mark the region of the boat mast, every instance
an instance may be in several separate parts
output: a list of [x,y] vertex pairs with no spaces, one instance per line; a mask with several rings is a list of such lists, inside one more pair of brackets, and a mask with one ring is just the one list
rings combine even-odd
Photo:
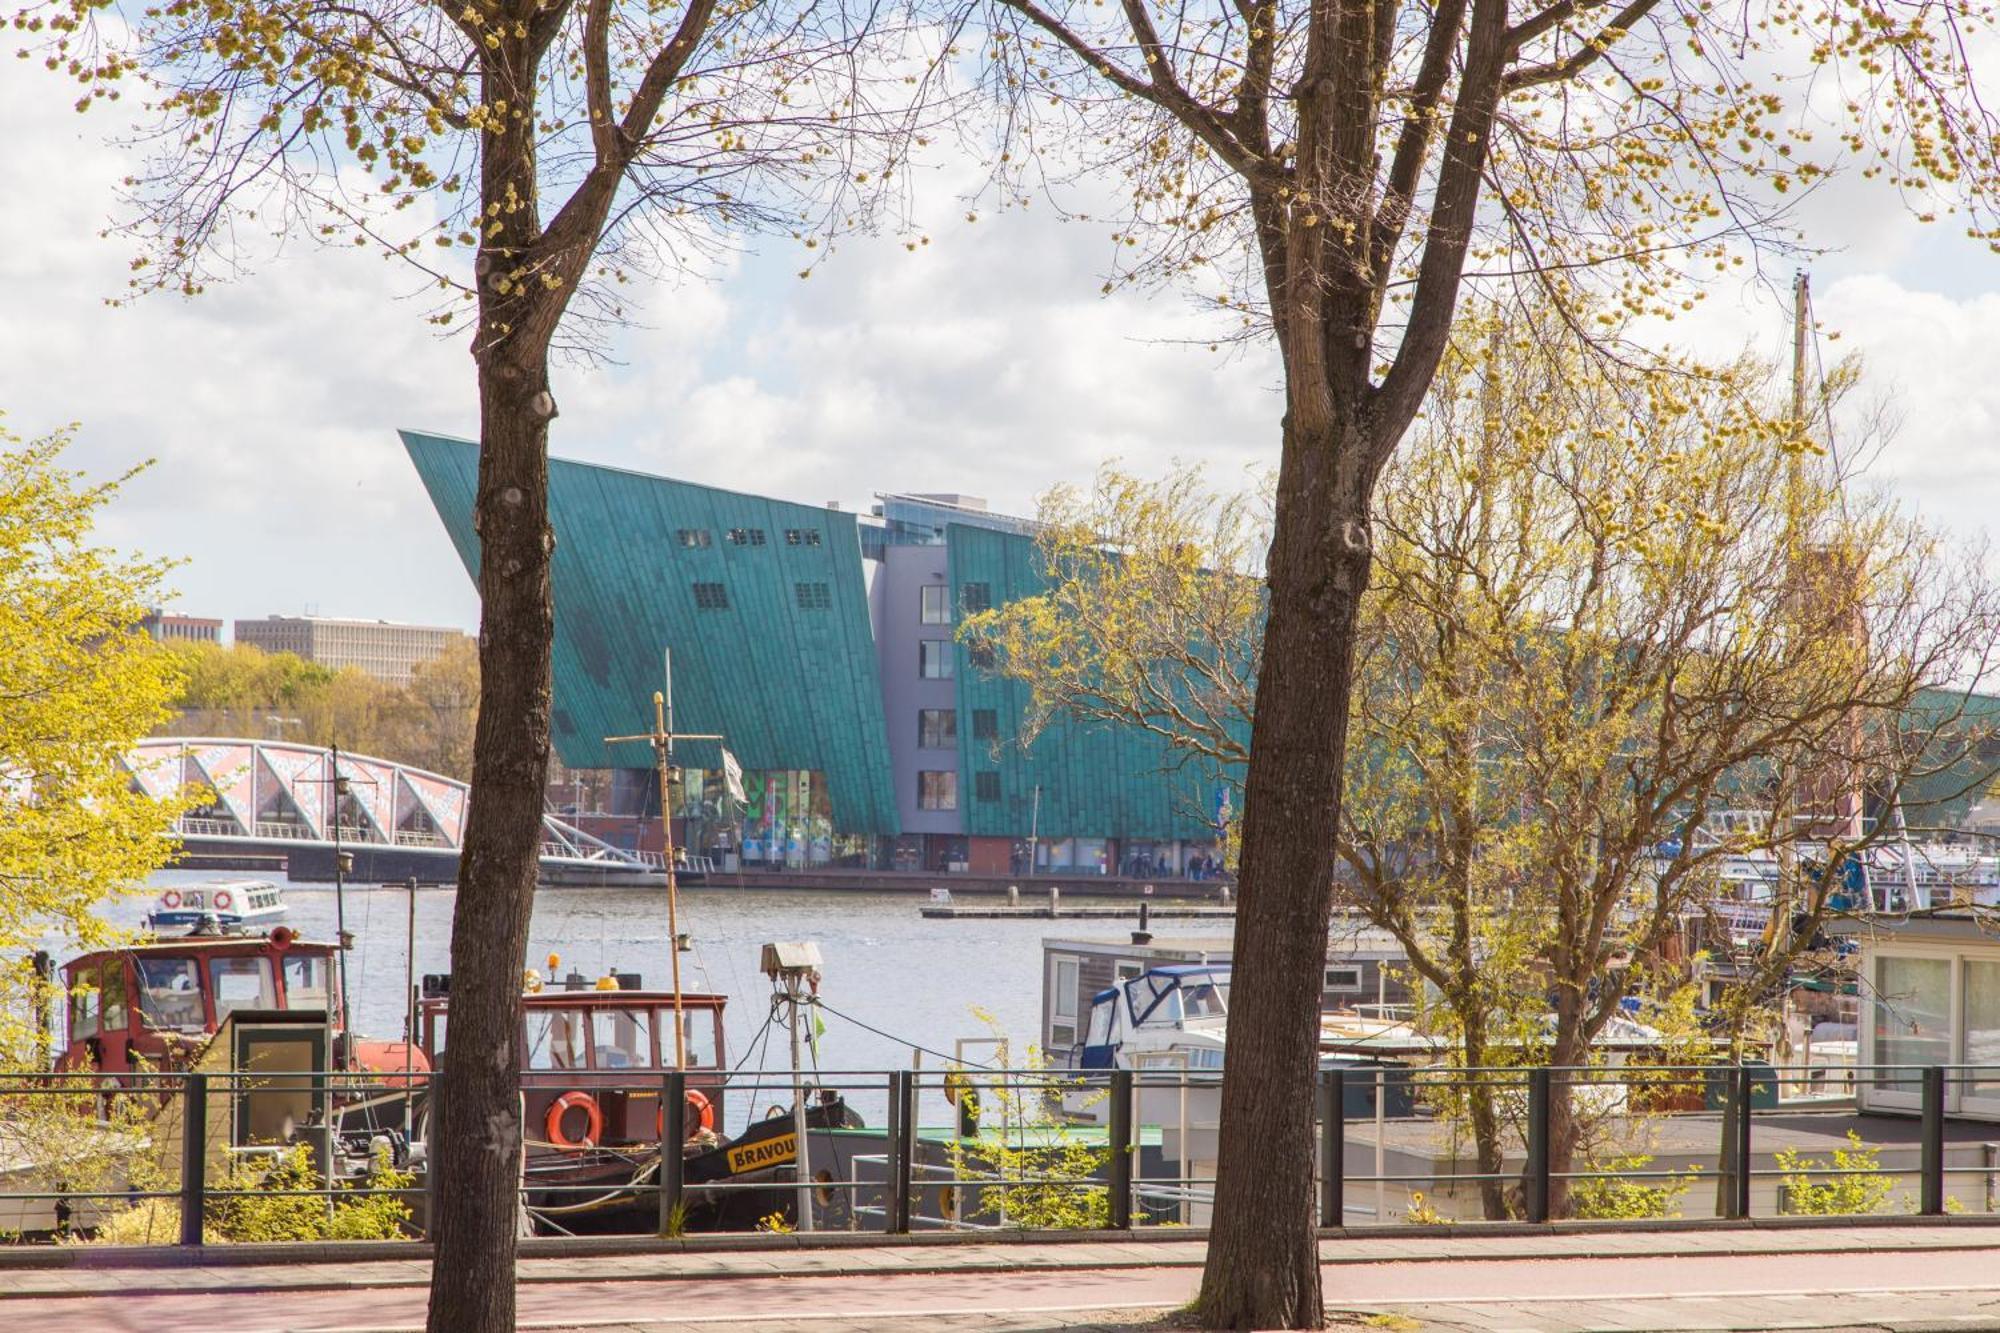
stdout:
[[670,802],[671,775],[673,769],[672,748],[675,740],[723,740],[720,734],[675,734],[672,728],[672,679],[671,648],[663,649],[664,689],[654,693],[655,727],[650,733],[605,738],[605,744],[645,741],[653,746],[658,773],[669,918],[671,978],[675,1029],[675,1069],[686,1069],[686,1034],[680,964],[680,938],[677,922],[677,879]]

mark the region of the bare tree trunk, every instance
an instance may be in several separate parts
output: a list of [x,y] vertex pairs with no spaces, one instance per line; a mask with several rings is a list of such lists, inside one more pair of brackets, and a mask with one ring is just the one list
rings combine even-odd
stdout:
[[1342,773],[1351,694],[1357,605],[1368,578],[1365,483],[1336,464],[1363,454],[1353,440],[1332,434],[1305,439],[1287,415],[1269,579],[1269,610],[1259,672],[1243,821],[1240,899],[1235,928],[1229,1052],[1225,1068],[1214,1215],[1199,1307],[1204,1326],[1222,1328],[1317,1328],[1323,1323],[1311,1170],[1319,1008],[1332,894]]
[[520,1007],[525,949],[536,881],[550,724],[553,610],[548,558],[553,546],[547,504],[546,346],[502,341],[480,365],[482,432],[475,520],[481,541],[480,701],[474,744],[473,780],[453,919],[449,1044],[441,1075],[441,1112],[432,1118],[437,1148],[428,1169],[440,1173],[432,1223],[435,1251],[427,1333],[509,1333],[515,1326],[515,1254],[522,1133],[518,1090]]

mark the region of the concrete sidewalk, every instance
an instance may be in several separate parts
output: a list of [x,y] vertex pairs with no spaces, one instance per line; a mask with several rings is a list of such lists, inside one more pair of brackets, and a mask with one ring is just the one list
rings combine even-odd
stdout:
[[[1898,1225],[1628,1233],[1557,1231],[1490,1235],[1467,1229],[1325,1239],[1320,1246],[1328,1306],[1384,1327],[1503,1333],[1576,1333],[1584,1329],[2000,1328],[2000,1231],[1984,1228]],[[681,1250],[524,1258],[518,1266],[523,1328],[695,1333],[726,1328],[1010,1330],[1139,1327],[1185,1304],[1198,1286],[1203,1240],[1107,1241]],[[420,1326],[429,1266],[423,1257],[314,1264],[102,1265],[86,1250],[58,1268],[0,1267],[0,1314],[34,1327],[176,1330],[281,1328],[354,1331]]]

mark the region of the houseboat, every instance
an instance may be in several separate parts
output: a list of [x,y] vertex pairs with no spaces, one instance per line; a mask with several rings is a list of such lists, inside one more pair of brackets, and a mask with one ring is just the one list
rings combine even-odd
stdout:
[[278,885],[270,880],[231,879],[168,887],[159,894],[143,920],[146,928],[156,934],[190,931],[204,927],[230,931],[245,929],[267,930],[281,922],[288,912]]

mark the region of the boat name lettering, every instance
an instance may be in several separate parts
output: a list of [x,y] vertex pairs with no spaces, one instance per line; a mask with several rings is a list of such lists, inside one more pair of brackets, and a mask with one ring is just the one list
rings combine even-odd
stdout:
[[795,1133],[788,1133],[774,1138],[731,1148],[728,1155],[729,1168],[732,1174],[791,1161],[796,1157],[797,1141]]

